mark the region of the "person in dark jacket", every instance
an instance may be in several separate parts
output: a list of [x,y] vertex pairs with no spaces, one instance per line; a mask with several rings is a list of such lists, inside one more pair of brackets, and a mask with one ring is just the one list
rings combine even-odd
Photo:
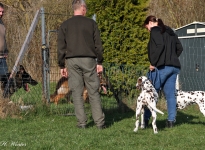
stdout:
[[0,81],[5,81],[1,78],[6,78],[6,73],[8,73],[8,68],[6,60],[8,53],[8,51],[6,41],[6,35],[5,37],[6,31],[4,30],[6,30],[3,22],[2,19],[4,12],[4,7],[2,3],[0,3]]
[[[166,122],[167,127],[173,127],[175,122],[176,114],[176,100],[175,96],[176,88],[175,86],[176,82],[177,74],[179,74],[181,66],[178,58],[182,52],[183,48],[180,41],[179,41],[178,37],[171,28],[165,25],[164,24],[162,20],[157,18],[154,16],[148,16],[144,22],[144,27],[148,29],[150,32],[150,37],[148,45],[148,57],[150,62],[150,66],[149,69],[154,72],[155,66],[159,71],[160,80],[161,84],[161,88],[163,89],[167,103],[167,109],[168,113],[167,124]],[[145,112],[145,126],[149,125],[148,124],[149,119],[151,115],[150,111],[147,109]]]
[[0,5],[0,77],[1,85],[5,84],[5,81],[7,81],[7,75],[6,75],[8,72],[8,66],[6,61],[7,55],[8,57],[8,52],[6,40],[6,30],[3,22],[2,19],[4,12],[4,6],[1,2]]
[[68,77],[68,83],[71,90],[74,104],[75,108],[75,114],[78,120],[77,127],[80,128],[86,128],[87,118],[84,107],[83,95],[84,85],[88,89],[89,101],[91,106],[92,112],[92,116],[96,125],[99,130],[105,128],[104,114],[102,110],[101,101],[99,91],[100,83],[98,73],[101,73],[103,70],[102,61],[103,63],[103,49],[99,30],[97,25],[95,21],[89,18],[85,17],[87,8],[84,0],[74,0],[72,4],[74,12],[74,16],[63,22],[59,29],[58,36],[58,64],[61,69],[61,75],[67,77]]

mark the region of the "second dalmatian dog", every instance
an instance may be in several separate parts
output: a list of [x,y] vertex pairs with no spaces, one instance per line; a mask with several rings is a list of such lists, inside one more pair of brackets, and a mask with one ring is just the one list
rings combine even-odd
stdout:
[[198,104],[200,110],[203,115],[205,116],[205,107],[204,103],[205,99],[205,91],[192,91],[184,92],[186,91],[177,90],[176,96],[177,102],[177,109],[183,109],[187,106],[193,104]]

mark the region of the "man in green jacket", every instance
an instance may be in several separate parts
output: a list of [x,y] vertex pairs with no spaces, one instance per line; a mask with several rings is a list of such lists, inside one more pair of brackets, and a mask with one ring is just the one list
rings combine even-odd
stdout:
[[78,122],[77,127],[82,128],[86,128],[87,117],[85,113],[83,97],[82,97],[84,86],[87,88],[92,112],[92,116],[96,125],[99,130],[105,128],[104,114],[102,110],[101,101],[99,91],[100,83],[98,73],[101,73],[103,70],[102,61],[103,63],[103,50],[102,43],[100,37],[100,33],[97,25],[95,21],[89,18],[85,17],[87,9],[86,4],[84,0],[74,0],[72,4],[74,12],[74,16],[62,23],[59,30],[58,37],[58,63],[61,70],[61,75],[67,77],[68,75],[68,83],[71,90],[74,104],[75,108],[75,114],[77,118]]

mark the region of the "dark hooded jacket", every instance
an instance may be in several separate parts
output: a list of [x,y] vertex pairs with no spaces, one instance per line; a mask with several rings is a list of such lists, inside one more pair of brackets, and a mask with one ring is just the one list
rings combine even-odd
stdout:
[[180,62],[178,58],[182,52],[183,50],[183,48],[180,41],[179,41],[178,37],[170,27],[166,26],[165,25],[166,29],[164,33],[160,33],[162,32],[162,29],[158,26],[156,26],[152,28],[151,27],[150,38],[148,45],[148,54],[149,60],[152,66],[158,67],[161,66],[174,66],[180,68],[181,68]]

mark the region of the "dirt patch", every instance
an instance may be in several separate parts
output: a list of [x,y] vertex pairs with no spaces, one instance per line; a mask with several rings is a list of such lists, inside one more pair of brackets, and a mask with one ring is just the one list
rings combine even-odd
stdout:
[[8,117],[14,118],[18,118],[20,114],[20,110],[18,106],[14,103],[8,99],[6,99],[0,98],[0,119],[2,119]]

